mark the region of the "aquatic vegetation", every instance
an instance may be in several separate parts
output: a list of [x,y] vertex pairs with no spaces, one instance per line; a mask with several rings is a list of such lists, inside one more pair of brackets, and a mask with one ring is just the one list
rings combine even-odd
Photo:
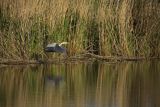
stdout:
[[66,41],[70,43],[67,47],[68,54],[71,56],[86,52],[88,52],[104,56],[123,56],[154,57],[159,57],[160,55],[160,5],[159,1],[127,0],[63,0],[51,0],[27,0],[29,1],[21,0],[1,0],[0,3],[0,58],[15,59],[35,59],[39,58],[44,59],[48,57],[54,57],[57,55],[47,55],[44,51],[44,47],[48,44],[54,42],[59,42]]

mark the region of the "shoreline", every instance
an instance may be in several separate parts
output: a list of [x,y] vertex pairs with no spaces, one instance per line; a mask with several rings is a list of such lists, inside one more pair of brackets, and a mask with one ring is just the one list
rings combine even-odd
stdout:
[[51,60],[46,59],[42,60],[22,60],[6,59],[1,59],[0,61],[0,65],[20,65],[35,64],[51,64],[62,63],[75,62],[79,62],[77,61],[81,62],[94,61],[98,60],[99,61],[103,61],[107,62],[112,63],[127,61],[140,61],[147,60],[145,61],[150,60],[160,60],[160,57],[126,57],[114,56],[116,57],[112,56],[103,56],[97,55],[90,53],[86,53],[85,56],[76,57],[60,58],[55,59]]

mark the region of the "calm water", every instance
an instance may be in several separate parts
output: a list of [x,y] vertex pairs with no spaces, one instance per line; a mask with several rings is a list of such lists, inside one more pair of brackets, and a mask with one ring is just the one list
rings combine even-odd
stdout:
[[77,62],[73,63],[61,64],[30,66],[0,66],[0,107],[160,107],[160,62],[155,61],[149,62],[127,62],[112,64],[101,62],[89,62],[83,63]]

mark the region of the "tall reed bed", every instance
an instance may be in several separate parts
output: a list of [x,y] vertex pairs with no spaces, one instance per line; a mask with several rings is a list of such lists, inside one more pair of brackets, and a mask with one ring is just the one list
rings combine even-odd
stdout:
[[143,56],[147,57],[154,56],[159,56],[160,54],[160,4],[158,0],[145,1],[143,0],[57,0],[27,0],[1,0],[0,3],[0,58],[23,59],[32,59],[43,58],[47,57],[43,50],[45,46],[49,43],[56,42],[68,41],[70,43],[67,47],[69,55],[74,55],[85,52],[89,52],[101,55],[108,56]]

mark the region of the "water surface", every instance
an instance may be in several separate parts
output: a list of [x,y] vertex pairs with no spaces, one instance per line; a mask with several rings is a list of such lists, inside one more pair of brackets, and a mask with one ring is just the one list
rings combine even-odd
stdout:
[[40,65],[35,65],[5,66],[0,66],[0,107],[160,107],[160,62],[156,61],[148,61],[146,62],[134,62],[112,63],[113,64],[102,62],[84,62],[64,63],[60,64]]

